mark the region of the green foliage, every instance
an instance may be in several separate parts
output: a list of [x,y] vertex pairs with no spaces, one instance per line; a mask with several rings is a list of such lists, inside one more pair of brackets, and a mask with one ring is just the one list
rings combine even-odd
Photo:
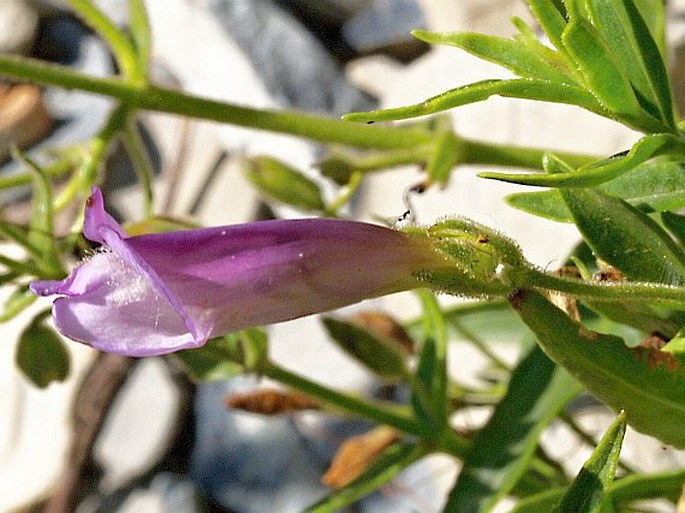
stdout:
[[506,394],[498,404],[488,422],[478,433],[469,452],[464,460],[464,466],[449,496],[445,512],[489,512],[501,499],[509,493],[525,471],[535,453],[541,433],[567,403],[583,389],[564,370],[553,363],[539,347],[535,345],[513,370]]
[[625,415],[622,411],[609,428],[588,461],[583,466],[580,472],[565,494],[556,510],[560,513],[599,513],[602,509],[602,504],[608,489],[613,480],[618,465],[620,452],[626,429],[626,420]]
[[[429,289],[418,292],[423,314],[404,326],[419,346],[418,355],[409,356],[382,335],[357,324],[329,316],[322,320],[329,336],[383,384],[408,388],[407,401],[397,404],[340,391],[280,367],[269,359],[267,333],[258,327],[215,339],[201,348],[176,353],[175,358],[195,380],[226,379],[247,372],[267,377],[318,399],[329,412],[356,416],[397,429],[400,441],[386,447],[362,475],[309,508],[309,512],[331,512],[347,506],[389,482],[412,463],[432,453],[447,453],[463,464],[444,511],[492,511],[506,495],[519,499],[514,512],[563,511],[621,511],[635,501],[651,498],[679,499],[685,474],[682,470],[649,474],[632,473],[614,480],[626,424],[675,447],[685,447],[685,219],[675,211],[685,206],[685,138],[675,112],[665,60],[665,9],[662,0],[528,0],[530,8],[549,40],[549,46],[521,19],[512,20],[517,32],[510,38],[474,33],[413,32],[421,41],[455,47],[508,69],[515,77],[464,84],[414,105],[344,116],[345,121],[295,112],[255,109],[197,97],[149,83],[151,38],[143,1],[129,0],[129,25],[123,31],[89,0],[69,0],[72,9],[109,45],[121,75],[113,80],[82,75],[69,69],[20,58],[0,56],[0,75],[11,81],[28,81],[109,96],[117,104],[99,133],[81,146],[57,152],[57,160],[42,168],[16,151],[27,171],[15,177],[0,177],[0,189],[32,183],[31,217],[22,225],[0,217],[0,237],[21,251],[0,255],[0,283],[7,291],[0,322],[14,318],[35,300],[27,285],[32,279],[60,279],[73,254],[83,252],[83,240],[74,233],[57,239],[52,220],[58,211],[79,211],[68,220],[78,227],[82,199],[92,185],[104,179],[103,160],[112,141],[122,135],[145,194],[142,220],[130,227],[134,234],[191,226],[156,216],[151,176],[135,125],[137,112],[144,109],[304,137],[327,144],[327,153],[317,165],[322,178],[338,189],[329,203],[315,180],[267,155],[247,159],[244,174],[263,195],[305,212],[339,217],[369,174],[410,164],[422,168],[422,185],[444,185],[462,164],[517,168],[515,172],[481,172],[483,178],[549,189],[520,192],[506,198],[512,207],[552,220],[576,225],[587,249],[574,255],[571,267],[555,275],[530,265],[515,242],[492,229],[468,219],[447,217],[429,227],[411,225],[403,229],[410,237],[427,238],[446,265],[415,275]],[[643,133],[631,148],[611,156],[569,154],[470,140],[456,133],[446,110],[486,100],[494,95],[574,105]],[[574,481],[537,444],[544,431],[554,420],[568,424],[585,443],[592,438],[577,427],[564,406],[584,389],[620,414]],[[20,333],[15,363],[36,386],[45,387],[68,376],[70,359],[62,341],[46,323],[44,312],[36,316]],[[474,347],[486,361],[475,385],[447,372],[451,348],[460,344]],[[452,428],[453,416],[474,407],[492,406],[492,415],[483,427],[462,432]],[[433,291],[468,297],[477,300],[442,309]],[[497,342],[519,349],[523,356],[513,368],[497,353]],[[440,114],[397,127],[359,124],[412,118]],[[53,194],[53,179],[69,176],[59,194]]]
[[60,336],[51,328],[45,324],[46,311],[37,315],[20,334],[19,341],[15,356],[17,366],[32,383],[40,388],[45,388],[52,383],[64,381],[69,376],[70,364],[69,355]]

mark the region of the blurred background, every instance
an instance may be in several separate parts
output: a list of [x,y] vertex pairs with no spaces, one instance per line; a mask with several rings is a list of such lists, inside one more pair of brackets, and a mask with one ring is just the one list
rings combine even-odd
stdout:
[[[273,385],[251,376],[201,384],[191,381],[172,358],[132,359],[99,355],[85,346],[68,342],[72,373],[67,381],[38,390],[23,377],[14,365],[16,338],[28,319],[48,303],[41,301],[0,328],[0,511],[238,513],[299,512],[328,492],[321,479],[342,441],[370,429],[368,423],[308,412],[270,418],[229,408],[227,396]],[[468,82],[505,76],[502,69],[453,48],[430,48],[408,34],[413,28],[511,35],[510,16],[532,20],[522,0],[146,0],[153,32],[152,73],[154,82],[202,96],[253,106],[303,110],[333,116],[352,111],[407,105]],[[321,146],[295,138],[146,112],[139,120],[154,171],[157,213],[209,225],[229,224],[268,216],[295,217],[303,214],[261,197],[243,176],[243,157],[269,154],[307,173],[326,191],[332,187],[312,166],[324,154]],[[488,102],[451,111],[452,121],[459,135],[481,140],[606,155],[627,149],[638,137],[626,128],[571,107],[492,98]],[[37,162],[48,162],[55,147],[70,147],[97,134],[113,105],[108,99],[71,91],[0,82],[0,177],[12,177],[21,167],[8,157],[11,144],[20,144]],[[501,199],[517,187],[475,178],[479,169],[466,166],[454,172],[450,185],[413,198],[412,207],[418,222],[428,223],[444,215],[464,215],[502,231],[518,241],[528,259],[542,267],[557,268],[578,239],[574,226],[551,223],[511,209]],[[0,0],[0,52],[38,57],[99,77],[117,73],[106,46],[58,0]],[[403,391],[386,387],[329,342],[317,318],[308,318],[269,327],[272,357],[287,368],[337,388],[401,400]],[[345,511],[438,513],[457,470],[454,460],[432,456],[399,476],[392,484]],[[369,176],[345,213],[359,220],[397,219],[405,211],[404,192],[422,180],[420,168],[408,167]],[[104,187],[109,207],[119,218],[134,222],[142,217],[143,194],[125,151],[115,148],[108,154]],[[683,454],[631,432],[624,450],[626,458],[648,471],[683,464]],[[562,457],[574,473],[589,453],[557,425],[543,439],[551,454]],[[346,309],[346,313],[372,308],[406,320],[420,313],[411,294],[399,294]],[[670,2],[669,32],[674,76],[681,80],[685,1]],[[462,379],[476,379],[484,363],[479,353],[456,344],[449,364]],[[29,216],[28,189],[0,195],[5,218],[20,221]],[[600,434],[611,414],[591,403],[582,421],[588,430]],[[126,0],[95,1],[120,26],[127,22]],[[504,334],[496,347],[504,360],[514,362],[521,347]],[[480,408],[455,419],[455,426],[475,426],[487,419],[488,408]]]

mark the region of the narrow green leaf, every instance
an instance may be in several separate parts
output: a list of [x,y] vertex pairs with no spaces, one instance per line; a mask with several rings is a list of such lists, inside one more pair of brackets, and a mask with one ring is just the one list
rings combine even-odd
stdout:
[[444,185],[448,182],[454,167],[459,164],[461,159],[460,142],[455,133],[451,130],[446,130],[436,136],[436,140],[434,148],[426,164],[426,172],[432,182]]
[[625,415],[622,411],[611,425],[589,459],[586,462],[559,505],[558,512],[563,513],[598,513],[608,488],[613,481],[619,459],[626,428],[626,420]]
[[684,216],[670,212],[661,212],[661,220],[663,224],[676,239],[681,246],[685,247],[685,216]]
[[[681,469],[650,474],[634,474],[614,481],[606,491],[604,502],[615,508],[619,508],[632,502],[651,499],[664,498],[674,502],[679,499],[685,479],[685,470]],[[567,492],[568,487],[554,489],[522,499],[516,505],[510,513],[537,513],[553,511]]]
[[485,172],[479,174],[479,177],[526,185],[548,187],[593,187],[615,179],[653,158],[674,151],[682,151],[683,145],[676,137],[669,134],[661,133],[646,136],[640,139],[625,156],[613,157],[597,161],[581,167],[574,171],[549,174],[517,174]]
[[447,327],[438,303],[433,294],[425,290],[418,290],[418,294],[424,310],[423,322],[424,338],[416,370],[412,382],[411,404],[418,419],[433,426],[439,430],[445,429],[447,425],[448,410],[447,377],[447,348],[448,338]]
[[658,47],[663,59],[667,57],[666,38],[666,11],[665,0],[635,0],[635,4],[651,35]]
[[533,513],[552,512],[566,493],[568,487],[562,487],[560,488],[555,488],[521,499],[514,507],[510,513]]
[[531,51],[536,54],[551,66],[567,77],[563,80],[570,83],[578,83],[577,71],[573,65],[573,61],[563,52],[556,51],[545,44],[543,44],[538,34],[520,18],[514,17],[512,22],[519,32],[513,36],[515,40],[522,44]]
[[313,181],[297,170],[276,159],[266,156],[260,156],[244,161],[243,174],[260,192],[271,198],[304,211],[323,210],[325,206],[319,186]]
[[351,483],[306,509],[306,513],[334,513],[355,502],[381,487],[395,477],[403,470],[422,457],[426,455],[426,450],[418,445],[404,443],[397,443],[386,449],[370,467],[359,477]]
[[382,339],[368,331],[352,323],[330,317],[323,317],[322,321],[329,334],[339,347],[380,377],[385,379],[396,380],[408,377],[408,370],[404,356],[388,341]]
[[605,500],[617,507],[639,500],[662,498],[675,502],[680,498],[685,480],[685,469],[679,469],[649,474],[634,474],[620,479],[613,482],[607,491]]
[[147,12],[143,0],[128,0],[129,16],[129,26],[132,42],[135,48],[138,59],[138,64],[145,74],[147,74],[149,65],[151,46],[151,31]]
[[533,13],[547,36],[560,53],[566,53],[565,47],[562,41],[562,35],[567,25],[565,8],[562,2],[556,0],[552,1],[548,0],[528,0],[529,5]]
[[636,92],[637,98],[643,109],[651,115],[661,120],[665,127],[669,127],[675,132],[672,101],[667,72],[660,52],[646,24],[632,0],[587,0],[587,6],[592,24],[600,33],[609,50],[622,65],[623,70]]
[[568,373],[553,363],[538,346],[534,346],[513,371],[507,393],[497,406],[487,425],[478,432],[454,488],[450,493],[445,513],[470,513],[490,511],[502,498],[508,494],[525,471],[536,450],[541,433],[563,407],[583,389]]
[[376,122],[406,119],[433,114],[453,108],[483,101],[494,95],[576,105],[601,115],[607,115],[606,110],[598,103],[593,95],[579,87],[529,79],[513,79],[511,80],[487,80],[459,87],[438,95],[416,104],[397,108],[365,112],[350,113],[343,116],[343,120],[357,122]]
[[[683,163],[670,161],[663,157],[652,162],[647,162],[608,182],[598,185],[597,189],[609,195],[621,198],[630,204],[644,212],[663,212],[685,207],[685,171]],[[574,222],[571,214],[567,208],[559,191],[553,189],[546,191],[515,193],[506,197],[506,202],[513,207],[535,215],[559,222]]]
[[[573,13],[569,11],[571,18],[562,35],[562,42],[583,75],[588,86],[603,106],[612,114],[623,120],[638,124],[642,115],[642,111],[635,95],[631,84],[620,64],[612,55],[606,44],[593,26],[578,13]],[[651,125],[649,131],[661,131],[653,129],[655,125]],[[574,6],[573,1],[566,6]]]
[[576,85],[572,78],[546,60],[544,56],[519,42],[511,39],[469,32],[457,33],[438,33],[419,30],[415,30],[411,34],[426,43],[448,45],[460,48],[482,59],[490,61],[503,66],[522,78],[536,79],[563,84]]
[[44,324],[44,320],[47,313],[43,313],[37,315],[21,333],[15,357],[17,366],[31,382],[40,388],[45,388],[52,382],[62,382],[67,378],[70,370],[69,354],[60,336],[51,328]]
[[685,416],[685,376],[674,359],[658,350],[640,347],[630,350],[620,338],[589,331],[571,319],[561,310],[553,305],[538,292],[522,290],[510,297],[511,305],[535,334],[539,343],[548,356],[562,366],[594,395],[613,409],[625,411],[628,423],[637,430],[680,448],[685,447],[685,431],[682,427],[682,421]]
[[33,253],[36,266],[40,269],[41,277],[48,278],[62,278],[65,274],[58,256],[54,238],[53,219],[52,187],[49,180],[41,167],[17,150],[13,155],[16,159],[26,164],[33,177],[32,213],[27,236],[29,247],[33,249]]
[[674,285],[685,285],[685,253],[659,225],[645,214],[621,199],[613,197],[592,189],[560,189],[564,200],[585,240],[596,255],[622,271],[629,277],[637,281],[658,282]]
[[40,258],[41,254],[40,250],[34,247],[29,238],[29,232],[23,227],[4,220],[0,220],[0,236],[14,242],[26,250],[30,254],[35,257]]
[[515,193],[509,195],[505,197],[505,202],[510,206],[524,212],[557,222],[568,223],[574,222],[569,210],[568,210],[558,189],[551,189],[546,191]]

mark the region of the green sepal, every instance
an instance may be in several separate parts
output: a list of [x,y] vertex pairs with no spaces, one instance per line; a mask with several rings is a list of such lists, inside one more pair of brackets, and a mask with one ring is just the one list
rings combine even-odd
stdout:
[[51,328],[45,324],[45,319],[50,312],[42,312],[35,317],[21,333],[15,356],[16,365],[33,384],[40,388],[45,388],[53,382],[62,382],[68,377],[70,370],[70,363],[69,354],[60,336]]
[[626,416],[622,411],[609,428],[565,494],[556,510],[560,513],[599,513],[602,507],[602,503],[613,480],[618,464],[622,445],[626,429]]
[[515,243],[497,231],[466,218],[451,218],[440,221],[429,227],[408,227],[405,231],[425,236],[430,239],[436,251],[446,257],[446,267],[438,268],[418,272],[416,277],[433,290],[452,294],[475,297],[504,296],[512,291],[511,281],[516,279],[517,272],[525,270],[528,265]]

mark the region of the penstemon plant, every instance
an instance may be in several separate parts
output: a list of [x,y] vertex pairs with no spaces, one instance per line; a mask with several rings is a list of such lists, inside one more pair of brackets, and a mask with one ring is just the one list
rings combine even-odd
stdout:
[[[512,20],[519,32],[511,39],[472,33],[413,33],[427,43],[455,46],[511,70],[516,78],[478,82],[454,89],[415,105],[346,115],[340,120],[289,111],[251,109],[155,86],[148,78],[150,34],[142,0],[131,0],[129,33],[122,32],[88,0],[70,0],[71,7],[108,42],[122,73],[116,78],[96,78],[30,59],[0,55],[0,75],[12,80],[81,90],[110,97],[118,102],[99,134],[83,147],[59,196],[53,193],[53,175],[65,173],[63,160],[42,168],[18,152],[27,174],[0,181],[3,189],[33,182],[32,215],[27,227],[0,221],[0,236],[26,250],[23,261],[0,255],[2,286],[14,288],[1,319],[8,320],[41,296],[54,296],[54,325],[63,335],[101,350],[125,355],[144,356],[171,353],[195,379],[218,379],[249,372],[268,377],[312,399],[281,398],[282,412],[319,403],[332,411],[359,416],[382,425],[368,435],[374,446],[363,467],[340,477],[323,479],[335,489],[307,510],[320,513],[338,510],[382,486],[417,460],[441,452],[462,461],[462,468],[444,506],[444,512],[489,512],[507,495],[518,499],[513,511],[623,511],[636,501],[652,498],[678,499],[685,479],[685,470],[638,474],[619,461],[626,424],[675,448],[685,448],[685,218],[676,212],[685,205],[685,136],[672,99],[666,60],[663,0],[527,0],[549,42],[544,42],[520,19]],[[332,145],[330,154],[319,163],[320,174],[339,186],[337,199],[326,202],[317,184],[298,171],[266,155],[249,160],[247,177],[264,196],[329,219],[277,220],[224,227],[187,229],[184,224],[155,219],[151,174],[141,156],[135,116],[144,109],[300,136]],[[509,195],[510,206],[550,220],[575,224],[584,239],[563,269],[552,273],[530,264],[512,239],[469,219],[448,217],[430,226],[381,227],[337,217],[368,174],[413,162],[425,166],[425,187],[448,183],[452,172],[465,164],[485,164],[511,168],[509,173],[482,172],[482,178],[545,188]],[[628,152],[602,157],[499,145],[460,137],[441,116],[395,126],[373,124],[436,114],[495,95],[574,105],[643,133]],[[286,370],[268,357],[268,336],[259,326],[337,308],[371,297],[416,288],[424,315],[402,327],[390,319],[322,319],[331,338],[381,379],[409,387],[409,401],[401,405],[346,394]],[[538,445],[543,432],[555,418],[568,425],[586,442],[589,438],[566,410],[568,403],[586,390],[618,414],[574,479]],[[98,183],[103,180],[102,158],[108,146],[121,135],[137,163],[145,199],[145,220],[131,236],[106,211]],[[64,378],[69,371],[63,343],[47,323],[49,312],[41,311],[22,333],[17,356],[19,366],[39,387]],[[480,389],[469,388],[447,374],[447,347],[458,333],[475,345],[505,377]],[[502,328],[521,339],[533,334],[536,341],[510,370],[489,348],[487,338]],[[453,429],[451,418],[466,407],[493,403],[493,414],[483,427],[470,433]],[[55,239],[52,215],[73,203],[86,204],[70,236]],[[102,247],[67,274],[68,257],[87,245],[81,234]],[[449,309],[441,307],[435,292],[476,299]],[[621,336],[629,328],[640,333],[644,342],[631,348]],[[342,452],[337,466],[346,469]]]

